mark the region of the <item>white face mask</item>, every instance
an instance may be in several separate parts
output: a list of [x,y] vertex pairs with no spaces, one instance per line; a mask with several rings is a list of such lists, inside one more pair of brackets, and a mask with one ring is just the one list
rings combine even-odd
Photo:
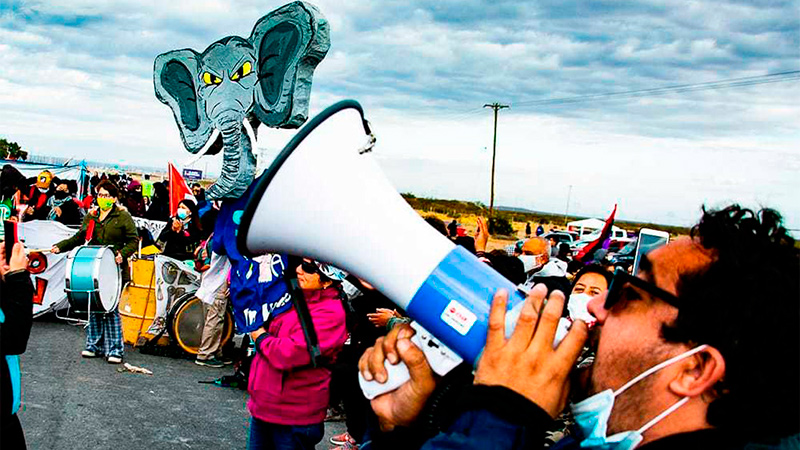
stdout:
[[571,320],[582,320],[588,324],[595,322],[596,318],[588,312],[588,303],[593,298],[591,295],[584,293],[570,295],[567,307]]
[[517,257],[523,262],[524,272],[529,273],[536,270],[540,269],[546,262],[546,255],[521,255]]
[[649,369],[635,377],[616,391],[608,389],[571,406],[574,418],[584,437],[580,448],[626,450],[630,450],[636,447],[643,439],[642,433],[682,406],[688,401],[690,397],[685,397],[677,402],[637,430],[628,431],[617,433],[611,436],[606,436],[608,423],[614,404],[614,399],[627,389],[648,376],[666,367],[707,348],[707,344],[700,346],[669,359]]

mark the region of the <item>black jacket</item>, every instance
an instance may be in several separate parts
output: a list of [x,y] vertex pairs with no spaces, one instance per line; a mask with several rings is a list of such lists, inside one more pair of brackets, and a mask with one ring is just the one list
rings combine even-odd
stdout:
[[29,273],[25,271],[19,271],[6,274],[5,280],[0,280],[0,305],[5,319],[0,325],[0,421],[12,414],[12,405],[14,397],[11,381],[8,362],[6,356],[11,355],[19,355],[25,352],[32,325],[32,308],[33,288]]

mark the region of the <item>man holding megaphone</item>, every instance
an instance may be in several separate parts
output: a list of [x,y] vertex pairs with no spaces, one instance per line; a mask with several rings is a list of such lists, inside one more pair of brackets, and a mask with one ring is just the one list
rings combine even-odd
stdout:
[[[564,295],[556,290],[546,299],[546,288],[536,285],[525,299],[515,286],[485,264],[432,229],[412,210],[386,179],[370,155],[376,141],[358,103],[349,100],[335,104],[310,121],[293,138],[255,185],[242,215],[236,243],[243,254],[285,252],[335,264],[378,288],[416,321],[415,334],[406,328],[397,329],[360,361],[361,375],[386,429],[412,423],[435,384],[431,369],[441,374],[462,360],[476,367],[475,386],[459,397],[465,402],[448,431],[428,442],[427,448],[539,448],[546,424],[567,405],[570,373],[588,335],[587,326],[577,319],[560,343],[555,343]],[[616,271],[607,295],[594,296],[588,307],[602,331],[587,388],[591,396],[571,406],[585,448],[632,448],[669,439],[665,448],[739,448],[746,439],[783,436],[800,432],[800,369],[795,363],[785,368],[785,354],[800,354],[800,341],[792,333],[798,329],[800,273],[797,251],[774,210],[755,214],[736,206],[705,214],[692,239],[678,240],[644,258],[638,276]],[[379,232],[382,222],[391,222],[397,231],[388,238]],[[354,219],[348,206],[355,203],[369,213]],[[769,332],[781,345],[756,344]],[[421,343],[426,358],[410,344],[409,336]],[[780,407],[780,418],[759,413]],[[314,192],[325,192],[328,201],[319,203]],[[411,381],[391,382],[404,373]],[[336,230],[337,240],[327,238],[331,229]],[[297,179],[304,179],[303,189],[297,189]],[[326,231],[317,225],[324,216]]]

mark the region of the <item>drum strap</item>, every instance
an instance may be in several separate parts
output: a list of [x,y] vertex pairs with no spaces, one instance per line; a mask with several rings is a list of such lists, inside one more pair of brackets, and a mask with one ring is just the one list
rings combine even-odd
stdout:
[[87,225],[85,236],[86,244],[88,245],[91,241],[93,237],[96,221],[91,219],[90,219]]

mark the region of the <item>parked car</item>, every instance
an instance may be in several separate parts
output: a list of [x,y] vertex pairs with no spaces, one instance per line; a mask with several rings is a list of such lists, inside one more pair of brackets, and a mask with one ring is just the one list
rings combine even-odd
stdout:
[[557,247],[560,243],[565,242],[571,246],[575,242],[576,238],[576,234],[564,231],[553,231],[545,233],[540,236],[546,240],[551,238],[555,240]]
[[613,254],[609,253],[607,259],[613,267],[621,267],[629,271],[634,262],[637,241],[635,240],[626,245],[618,252]]

